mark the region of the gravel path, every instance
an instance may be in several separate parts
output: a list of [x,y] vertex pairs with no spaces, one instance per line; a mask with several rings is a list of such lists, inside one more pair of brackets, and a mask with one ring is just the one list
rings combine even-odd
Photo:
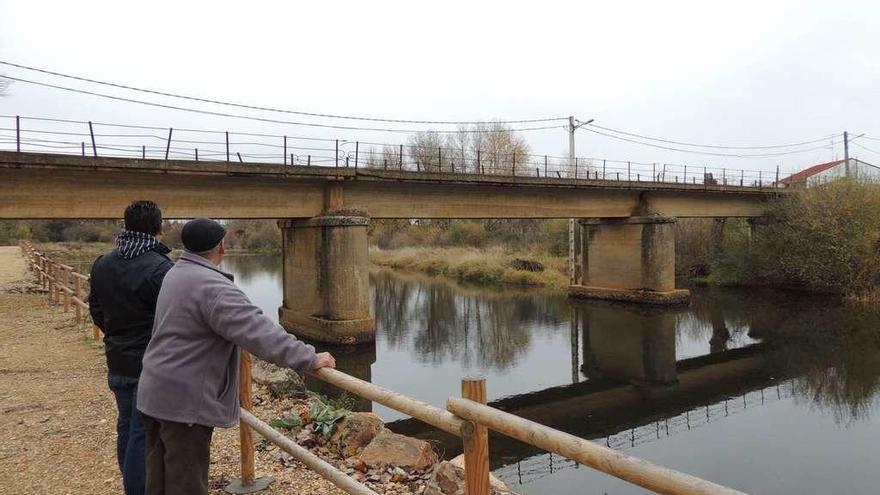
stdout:
[[[120,477],[115,459],[115,404],[106,384],[106,367],[101,346],[86,338],[87,326],[78,327],[71,313],[49,305],[46,297],[24,282],[28,278],[19,247],[0,247],[0,494],[83,494],[98,495],[122,493]],[[264,494],[342,494],[339,490],[312,472],[299,465],[285,467],[268,453],[258,452],[256,462],[257,474],[271,474],[276,480]],[[221,494],[226,482],[238,475],[238,429],[216,429],[212,449],[211,471],[212,493]],[[257,409],[256,414],[268,420],[268,411]]]

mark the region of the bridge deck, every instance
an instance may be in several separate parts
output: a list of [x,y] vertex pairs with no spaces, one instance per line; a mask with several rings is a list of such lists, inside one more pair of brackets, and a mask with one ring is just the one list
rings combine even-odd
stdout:
[[653,182],[424,172],[343,167],[311,167],[274,164],[109,158],[0,151],[0,218],[118,218],[125,205],[135,198],[150,198],[161,204],[168,218],[211,216],[219,218],[305,218],[317,215],[325,208],[325,191],[329,183],[342,185],[345,206],[365,209],[373,218],[547,218],[622,217],[650,214],[684,217],[744,217],[761,216],[765,200],[784,192],[778,189],[731,185],[714,185]]

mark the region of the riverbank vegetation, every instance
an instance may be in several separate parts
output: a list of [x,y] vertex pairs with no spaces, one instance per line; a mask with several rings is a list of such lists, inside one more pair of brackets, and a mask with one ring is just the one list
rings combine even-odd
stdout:
[[683,220],[677,229],[677,266],[680,275],[701,280],[710,284],[731,286],[764,285],[839,295],[858,301],[877,301],[880,293],[880,186],[846,180],[840,180],[826,185],[801,189],[782,196],[768,204],[767,215],[751,227],[746,220],[728,220],[724,226],[723,240],[718,239],[718,224],[714,221]]
[[565,259],[535,252],[528,254],[528,260],[521,258],[525,253],[506,251],[500,247],[478,249],[470,247],[407,247],[391,250],[371,248],[370,259],[374,264],[394,269],[420,272],[434,276],[442,276],[462,282],[490,285],[499,285],[504,284],[562,289],[568,284],[567,263]]
[[370,225],[371,261],[379,266],[420,272],[472,283],[535,286],[561,289],[568,285],[568,222],[564,220],[424,220],[420,221],[398,220],[375,220]]

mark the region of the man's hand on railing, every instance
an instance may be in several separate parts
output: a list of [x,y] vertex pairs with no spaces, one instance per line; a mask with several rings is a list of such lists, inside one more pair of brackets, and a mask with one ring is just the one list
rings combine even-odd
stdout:
[[322,368],[336,368],[336,363],[335,358],[328,352],[317,353],[317,359],[315,363],[314,372]]

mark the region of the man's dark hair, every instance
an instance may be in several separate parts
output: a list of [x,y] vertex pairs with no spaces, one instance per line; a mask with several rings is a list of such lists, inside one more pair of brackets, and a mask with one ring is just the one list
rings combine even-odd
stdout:
[[162,216],[161,211],[157,204],[148,200],[140,200],[132,202],[125,210],[124,215],[125,230],[140,232],[155,236],[161,231],[162,221]]

